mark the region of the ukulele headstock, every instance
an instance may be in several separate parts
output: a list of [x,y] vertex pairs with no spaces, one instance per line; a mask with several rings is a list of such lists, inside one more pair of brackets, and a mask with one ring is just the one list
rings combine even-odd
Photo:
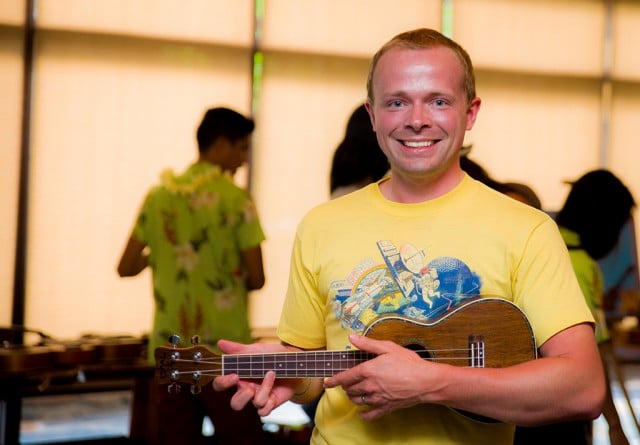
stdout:
[[215,376],[220,375],[222,366],[220,356],[216,354],[207,346],[198,344],[197,336],[192,337],[192,347],[178,347],[179,341],[178,335],[172,335],[169,339],[170,346],[156,348],[154,352],[156,364],[156,379],[159,384],[168,384],[168,392],[180,392],[180,384],[187,384],[191,385],[190,391],[194,394],[199,393],[202,386],[211,382]]

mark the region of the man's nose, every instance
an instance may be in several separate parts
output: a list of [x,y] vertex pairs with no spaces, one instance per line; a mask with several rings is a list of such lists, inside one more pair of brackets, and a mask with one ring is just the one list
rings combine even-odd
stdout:
[[426,126],[428,127],[431,126],[432,119],[431,114],[427,107],[419,106],[413,106],[408,114],[407,121],[406,125],[412,128],[417,131]]

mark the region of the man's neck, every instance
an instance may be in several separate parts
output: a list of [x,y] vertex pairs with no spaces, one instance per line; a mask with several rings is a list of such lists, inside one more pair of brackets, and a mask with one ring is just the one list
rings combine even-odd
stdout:
[[379,187],[382,194],[385,198],[391,201],[401,203],[418,203],[432,200],[444,195],[452,190],[462,181],[464,174],[462,170],[455,170],[442,175],[425,178],[410,178],[392,173],[389,179],[380,183]]

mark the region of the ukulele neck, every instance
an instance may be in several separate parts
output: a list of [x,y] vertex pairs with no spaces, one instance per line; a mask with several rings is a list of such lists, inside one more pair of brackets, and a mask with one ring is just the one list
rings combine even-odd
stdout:
[[242,378],[262,378],[267,371],[271,370],[275,371],[279,378],[316,377],[328,377],[353,367],[365,361],[372,359],[375,355],[363,351],[355,350],[353,351],[333,351],[291,352],[267,354],[228,355],[222,356],[222,374],[237,374]]

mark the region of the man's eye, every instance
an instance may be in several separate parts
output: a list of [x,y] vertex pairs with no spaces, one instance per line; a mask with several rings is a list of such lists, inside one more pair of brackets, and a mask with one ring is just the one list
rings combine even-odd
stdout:
[[392,107],[398,107],[402,106],[402,102],[398,100],[390,102],[389,106]]
[[438,107],[446,105],[446,103],[445,101],[441,99],[438,99],[434,101],[434,105],[438,106]]

